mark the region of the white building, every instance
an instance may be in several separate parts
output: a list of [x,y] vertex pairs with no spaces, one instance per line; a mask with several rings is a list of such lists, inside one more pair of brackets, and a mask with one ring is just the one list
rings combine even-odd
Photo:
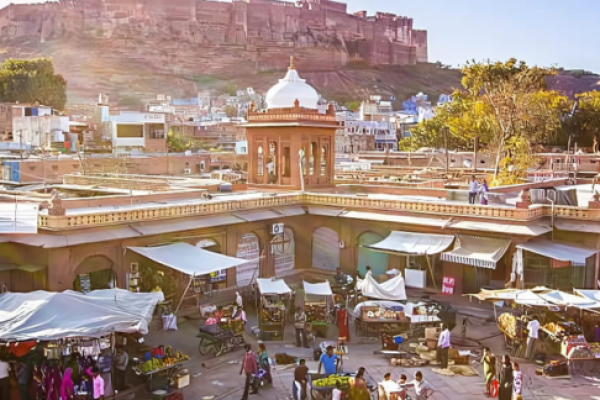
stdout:
[[53,142],[60,142],[69,141],[68,135],[69,129],[69,117],[54,115],[51,107],[14,104],[9,104],[2,107],[7,109],[2,111],[1,114],[10,116],[6,119],[5,117],[3,131],[12,133],[12,141],[21,145],[28,145],[34,148],[38,147],[45,148],[49,148]]
[[160,113],[145,113],[130,111],[122,111],[117,115],[105,115],[108,113],[103,113],[103,118],[107,118],[111,123],[112,145],[114,151],[134,151],[161,152],[165,151],[167,146],[165,126],[165,115]]

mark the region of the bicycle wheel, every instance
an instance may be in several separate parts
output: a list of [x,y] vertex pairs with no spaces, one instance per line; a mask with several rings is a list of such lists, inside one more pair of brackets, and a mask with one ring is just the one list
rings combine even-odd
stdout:
[[210,354],[208,353],[214,352],[214,344],[210,343],[204,339],[202,337],[198,346],[200,355],[204,356]]

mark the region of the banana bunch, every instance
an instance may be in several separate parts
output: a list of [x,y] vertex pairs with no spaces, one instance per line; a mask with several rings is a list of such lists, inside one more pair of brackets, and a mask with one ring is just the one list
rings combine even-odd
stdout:
[[336,375],[331,375],[331,376],[313,381],[313,387],[318,388],[323,388],[336,387],[338,381],[344,387],[348,386],[350,378]]
[[140,369],[142,373],[147,373],[163,368],[164,366],[163,360],[155,358],[151,358],[153,359],[147,361],[139,366],[139,370]]

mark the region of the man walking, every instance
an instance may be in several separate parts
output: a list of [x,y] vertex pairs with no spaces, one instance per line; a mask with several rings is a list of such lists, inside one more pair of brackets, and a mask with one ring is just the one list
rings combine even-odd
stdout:
[[442,326],[442,331],[438,339],[438,351],[440,356],[438,361],[440,362],[442,369],[448,369],[448,356],[451,340],[451,335],[447,325],[444,323]]
[[475,178],[475,176],[473,176],[471,181],[469,185],[469,204],[475,204],[475,200],[478,192],[479,190],[479,185]]
[[258,375],[258,367],[257,363],[256,358],[252,351],[251,345],[247,344],[245,347],[246,351],[242,363],[240,374],[245,373],[246,377],[244,391],[243,395],[242,400],[248,400],[249,392],[251,384],[254,390],[253,390],[252,394],[258,394],[258,385],[256,385],[254,377]]
[[296,344],[296,347],[301,347],[308,348],[306,333],[306,316],[304,312],[301,307],[297,307],[295,315]]
[[536,320],[538,319],[534,319],[529,322],[527,326],[528,332],[526,352],[526,358],[531,359],[534,355],[533,353],[535,349],[535,345],[537,341],[538,337],[538,332],[540,327],[540,323]]

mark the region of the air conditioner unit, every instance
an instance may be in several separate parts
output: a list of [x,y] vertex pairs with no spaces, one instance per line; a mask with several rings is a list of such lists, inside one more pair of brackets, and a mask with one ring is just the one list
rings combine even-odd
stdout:
[[191,169],[187,168],[186,167],[183,171],[184,174],[191,174]]
[[282,223],[279,223],[271,225],[271,235],[280,235],[284,233],[284,224]]

